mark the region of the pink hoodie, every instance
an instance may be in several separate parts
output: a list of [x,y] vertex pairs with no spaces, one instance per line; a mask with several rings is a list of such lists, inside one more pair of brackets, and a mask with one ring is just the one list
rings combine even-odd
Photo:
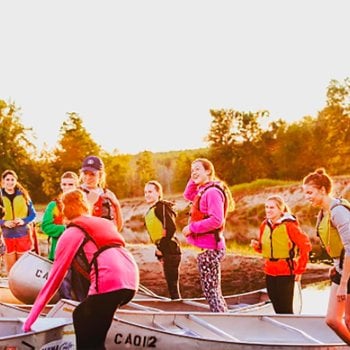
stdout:
[[[90,273],[90,285],[88,295],[101,294],[122,289],[126,289],[137,290],[139,283],[139,272],[138,267],[133,257],[126,248],[121,247],[108,249],[102,252],[98,257],[98,284],[99,292],[96,291],[96,274],[93,266]],[[55,294],[63,280],[66,273],[70,267],[74,257],[85,237],[84,233],[78,227],[69,227],[64,232],[60,238],[57,245],[55,259],[47,281],[37,297],[28,317],[23,327],[24,331],[29,331],[42,310]],[[89,221],[93,220],[96,230],[105,230],[109,229],[114,230],[118,234],[112,221],[106,219],[95,217],[89,217]],[[92,241],[88,241],[84,246],[84,252],[90,262],[95,251],[96,247]]]
[[[191,234],[187,238],[188,243],[203,249],[225,249],[225,240],[222,234],[220,236],[220,240],[217,244],[214,234],[210,234],[206,233],[217,229],[223,226],[225,222],[224,205],[224,197],[221,191],[217,187],[212,187],[204,192],[200,200],[200,211],[208,217],[195,222],[190,222],[190,228]],[[199,186],[191,179],[188,182],[184,192],[184,198],[192,202],[193,202],[199,191],[207,187],[212,185],[214,181],[209,182],[203,185]]]

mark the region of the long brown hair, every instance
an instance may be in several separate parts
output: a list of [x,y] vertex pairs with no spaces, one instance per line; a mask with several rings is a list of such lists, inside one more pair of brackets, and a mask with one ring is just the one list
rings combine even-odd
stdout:
[[[1,176],[2,182],[4,182],[3,181],[7,175],[11,175],[16,179],[16,183],[15,190],[19,190],[23,195],[28,205],[31,200],[29,193],[24,187],[18,180],[18,177],[15,171],[13,170],[8,169],[4,171]],[[3,183],[2,185],[3,188]]]
[[209,179],[212,181],[219,181],[222,186],[225,192],[227,200],[227,211],[230,212],[234,211],[235,207],[235,202],[232,195],[231,191],[226,183],[218,177],[217,177],[215,172],[215,168],[213,164],[209,159],[205,158],[198,158],[191,162],[193,164],[197,162],[200,162],[203,166],[203,168],[207,171],[209,171]]

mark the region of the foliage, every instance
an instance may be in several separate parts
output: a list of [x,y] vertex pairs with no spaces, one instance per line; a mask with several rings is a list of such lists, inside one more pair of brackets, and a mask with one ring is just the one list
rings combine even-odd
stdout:
[[119,155],[116,150],[113,154],[106,153],[93,139],[83,124],[83,119],[75,112],[69,112],[60,129],[60,136],[54,150],[43,150],[39,156],[31,140],[31,129],[24,126],[20,119],[20,108],[13,102],[0,99],[0,170],[11,168],[17,172],[22,184],[26,186],[35,202],[46,202],[59,192],[59,182],[61,174],[67,170],[79,172],[82,161],[87,155],[96,155],[102,157],[106,166],[108,187],[120,198],[143,196],[144,183],[152,178],[162,182],[166,196],[183,191],[190,174],[191,161],[199,157],[209,158],[215,166],[216,174],[230,186],[234,195],[241,192],[249,192],[260,186],[269,186],[270,179],[277,180],[276,185],[288,184],[292,181],[300,181],[309,172],[324,166],[329,174],[334,175],[350,173],[350,163],[346,161],[350,155],[350,79],[346,78],[343,82],[332,80],[327,88],[324,108],[320,110],[316,116],[304,116],[300,121],[289,124],[282,120],[268,122],[269,111],[238,111],[233,108],[225,109],[211,109],[209,113],[213,119],[207,136],[208,148],[157,153],[145,151],[135,155]]

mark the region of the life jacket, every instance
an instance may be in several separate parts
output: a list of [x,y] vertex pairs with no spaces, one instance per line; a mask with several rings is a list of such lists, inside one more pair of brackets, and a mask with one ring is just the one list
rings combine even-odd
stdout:
[[56,205],[53,210],[53,220],[54,224],[58,225],[62,225],[63,223],[62,205],[61,201],[58,199],[53,200],[55,201]]
[[[152,206],[150,207],[145,216],[145,222],[146,228],[153,243],[157,245],[160,241],[165,235],[166,224],[165,223],[165,209],[174,217],[176,216],[176,212],[174,211],[172,203],[164,200],[160,200]],[[156,216],[155,209],[159,202],[161,202],[163,206],[163,222]]]
[[[227,197],[224,189],[220,184],[216,182],[217,183],[214,182],[200,190],[195,197],[192,204],[190,211],[190,221],[193,222],[199,221],[204,219],[208,217],[208,215],[200,211],[200,201],[203,195],[209,188],[213,188],[214,187],[220,190],[222,193],[224,197],[224,215],[226,218],[227,210]],[[222,227],[216,229],[212,231],[203,233],[204,234],[214,234],[215,236],[216,241],[219,242],[220,240],[220,234],[223,232],[224,226],[220,226]]]
[[7,194],[3,194],[2,199],[3,197],[4,210],[5,208],[4,220],[12,220],[16,218],[20,218],[25,217],[28,215],[28,204],[24,196],[21,192],[17,191],[12,203],[11,203],[10,199],[5,195]]
[[277,226],[273,228],[268,220],[267,220],[261,236],[262,254],[263,257],[271,260],[286,259],[293,259],[295,255],[295,243],[290,239],[288,234],[286,222],[291,221],[297,221],[291,215],[281,220],[281,223]]
[[[116,218],[116,214],[115,209],[113,205],[109,199],[104,197],[100,195],[97,201],[93,204],[92,211],[92,215],[95,216],[105,218],[109,220],[115,220]],[[85,193],[89,193],[88,189],[84,187],[80,187],[80,189],[84,191]],[[107,189],[103,189],[103,193],[106,193]]]
[[[78,227],[85,235],[84,240],[80,246],[73,260],[72,266],[74,271],[85,279],[84,287],[87,293],[90,283],[90,274],[92,266],[94,266],[96,277],[96,291],[98,291],[98,264],[97,257],[104,251],[111,248],[123,247],[125,246],[125,242],[121,235],[119,234],[115,225],[110,225],[108,221],[104,223],[95,217],[80,217],[69,223],[67,227]],[[96,245],[96,250],[91,261],[89,263],[83,248],[88,241],[92,241]],[[74,289],[74,282],[73,287]]]
[[[341,258],[344,254],[344,247],[341,238],[337,229],[333,225],[331,221],[331,214],[329,213],[324,214],[324,212],[320,211],[317,219],[316,228],[317,234],[319,237],[323,246],[326,250],[329,256],[333,258]],[[337,200],[337,202],[330,209],[331,212],[336,206],[342,205],[350,211],[350,202],[342,198]]]

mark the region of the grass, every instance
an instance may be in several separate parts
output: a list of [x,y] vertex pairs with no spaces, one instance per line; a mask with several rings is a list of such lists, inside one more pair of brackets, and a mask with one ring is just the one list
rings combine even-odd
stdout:
[[230,188],[233,195],[238,194],[252,194],[262,190],[264,190],[268,187],[285,187],[297,184],[300,182],[293,181],[275,180],[271,179],[259,179],[249,183],[244,183],[231,186]]

